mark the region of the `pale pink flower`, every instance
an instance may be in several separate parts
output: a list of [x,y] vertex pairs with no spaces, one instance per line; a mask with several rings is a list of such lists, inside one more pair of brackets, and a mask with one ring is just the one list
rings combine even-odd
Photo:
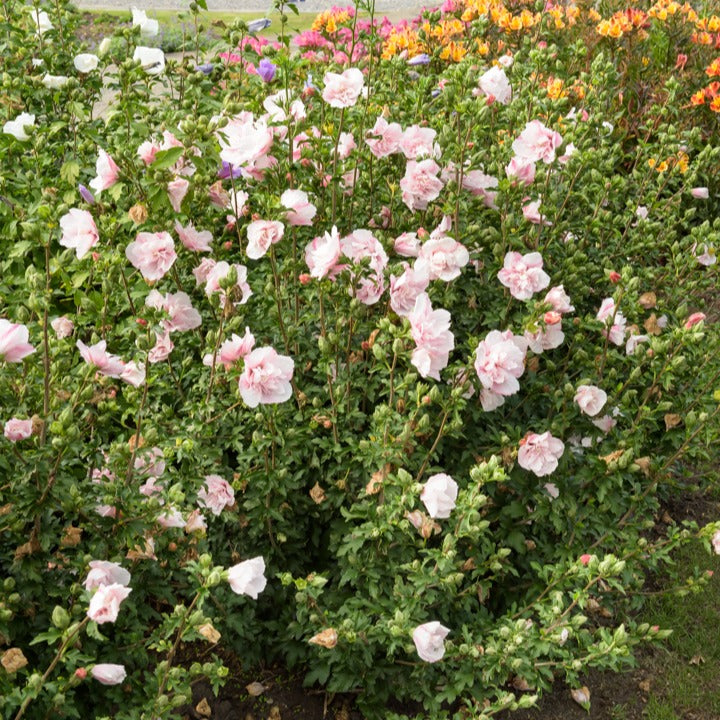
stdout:
[[272,347],[261,347],[253,350],[245,359],[244,370],[239,379],[239,388],[241,396],[246,405],[253,408],[260,404],[272,404],[285,402],[292,396],[292,387],[291,382],[295,365],[291,357],[278,354]]
[[647,342],[649,341],[649,336],[636,334],[631,334],[627,339],[625,348],[627,355],[633,355],[640,343]]
[[543,487],[553,501],[559,497],[559,490],[554,483],[545,483]]
[[607,401],[607,396],[606,392],[597,386],[589,385],[580,385],[577,389],[574,399],[582,411],[589,416],[593,417],[601,411]]
[[87,612],[87,616],[92,620],[99,624],[116,621],[121,603],[127,598],[132,589],[118,583],[111,583],[113,584],[99,586],[96,592],[91,598]]
[[266,587],[267,581],[264,575],[265,569],[265,564],[262,555],[257,557],[244,561],[228,569],[228,581],[233,592],[243,595],[247,595],[255,599]]
[[364,82],[364,78],[362,72],[356,68],[349,68],[341,74],[329,72],[324,75],[324,88],[322,94],[322,99],[332,107],[339,108],[346,108],[354,106],[363,90]]
[[495,202],[497,196],[497,192],[491,189],[497,187],[499,182],[497,178],[486,174],[481,170],[471,170],[463,173],[462,184],[462,188],[468,191],[473,195],[482,197],[485,206],[493,209],[497,209]]
[[562,143],[562,136],[558,133],[549,129],[538,120],[534,120],[526,124],[525,128],[513,143],[512,148],[514,154],[531,162],[542,161],[547,164],[553,163],[556,156],[556,150]]
[[252,113],[244,112],[229,121],[225,127],[218,131],[217,136],[221,149],[220,158],[234,167],[240,167],[256,161],[270,150],[273,142],[273,130],[267,126],[266,121],[262,118],[255,120]]
[[720,555],[720,530],[716,530],[711,539],[711,544],[716,555]]
[[707,187],[695,187],[690,190],[692,197],[698,199],[709,199],[709,191]]
[[612,319],[615,313],[615,302],[613,298],[605,298],[602,302],[597,314],[597,320],[603,322],[609,319]]
[[489,412],[493,411],[504,404],[505,400],[504,396],[494,392],[485,387],[484,386],[481,390],[479,398],[480,398],[482,408],[485,412]]
[[127,258],[134,267],[139,269],[146,281],[153,281],[161,279],[172,266],[177,258],[172,237],[166,232],[151,233],[147,232],[139,232],[134,242],[127,246],[125,253]]
[[0,356],[7,362],[20,362],[21,360],[36,351],[28,342],[29,334],[28,328],[21,324],[14,324],[5,319],[0,318]]
[[207,527],[204,517],[200,511],[196,509],[191,511],[184,527],[185,532],[189,533],[194,532],[204,532],[207,528]]
[[439,195],[443,187],[443,183],[437,176],[441,169],[433,159],[427,159],[420,162],[408,161],[405,175],[400,182],[403,201],[410,210],[425,210],[429,202],[435,200]]
[[478,345],[476,349],[476,357],[474,365],[480,381],[484,388],[497,395],[504,396],[513,395],[519,391],[519,385],[518,378],[523,375],[527,343],[524,338],[514,336],[510,330],[503,332],[493,330]]
[[51,320],[51,326],[59,340],[69,336],[73,333],[74,327],[73,321],[65,316],[62,316]]
[[117,563],[106,561],[94,560],[89,563],[90,570],[85,580],[84,586],[87,591],[104,586],[115,584],[122,586],[128,586],[131,579],[131,574]]
[[173,210],[178,213],[181,212],[181,204],[189,189],[189,181],[184,178],[177,177],[168,183],[167,188],[168,197]]
[[517,457],[518,463],[523,469],[531,471],[539,477],[547,476],[557,470],[558,462],[564,451],[564,443],[550,434],[550,431],[541,434],[529,433],[521,442]]
[[388,257],[382,245],[369,230],[363,229],[357,229],[344,238],[340,241],[341,253],[355,263],[359,263],[364,259],[370,259],[369,267],[377,273],[382,274],[388,262]]
[[695,312],[689,316],[687,320],[684,325],[684,329],[689,329],[700,322],[706,320],[706,315],[701,312]]
[[93,678],[104,685],[116,685],[122,683],[126,678],[126,671],[124,665],[105,663],[101,663],[93,666],[90,672]]
[[137,363],[134,361],[130,361],[126,363],[124,368],[119,377],[125,382],[137,388],[144,384],[146,377],[146,369],[144,363]]
[[138,148],[137,153],[138,157],[142,160],[145,165],[149,165],[153,163],[157,152],[161,150],[161,147],[157,144],[151,141],[144,141]]
[[102,190],[108,189],[116,183],[119,177],[119,168],[104,149],[98,149],[98,158],[96,162],[96,171],[97,175],[89,184],[96,192],[96,194],[100,194]]
[[198,266],[192,270],[196,280],[196,285],[205,284],[210,273],[214,268],[216,266],[217,262],[211,258],[204,258]]
[[592,421],[592,423],[606,434],[610,432],[616,425],[617,421],[609,415],[606,415],[601,418]]
[[23,420],[16,418],[12,418],[4,424],[4,436],[12,442],[17,442],[31,437],[33,433],[33,423],[31,419]]
[[237,276],[236,286],[241,290],[241,299],[237,304],[245,304],[249,299],[253,293],[247,281],[247,266],[236,264],[231,265],[225,261],[221,261],[214,264],[208,273],[205,282],[205,292],[209,296],[216,292],[226,293],[228,291],[223,290],[220,283],[226,278],[233,268]]
[[307,193],[301,190],[291,190],[284,191],[280,199],[282,206],[288,209],[285,220],[292,226],[310,226],[316,214],[317,210],[313,204],[309,202]]
[[545,215],[540,214],[541,199],[540,199],[524,204],[522,210],[525,219],[534,224],[542,224],[546,226],[551,226],[552,222],[548,221]]
[[185,228],[176,219],[175,226],[178,236],[184,247],[191,251],[200,252],[209,252],[212,250],[211,245],[213,238],[211,231],[197,231],[191,222]]
[[508,79],[504,71],[501,67],[493,66],[480,77],[478,83],[479,88],[489,99],[493,99],[501,104],[506,105],[512,100],[512,89]]
[[345,160],[350,154],[357,146],[353,134],[348,132],[341,132],[338,144],[338,158]]
[[616,345],[622,345],[625,336],[626,326],[626,320],[622,313],[617,311],[615,303],[613,298],[605,298],[597,314],[597,319],[611,327],[602,331],[603,335]]
[[75,344],[79,350],[82,357],[87,363],[96,367],[98,371],[107,376],[119,379],[126,366],[122,359],[106,352],[106,341],[103,340],[91,346],[86,346],[82,341],[78,340]]
[[341,252],[340,240],[337,229],[334,225],[332,231],[316,238],[307,245],[305,249],[305,259],[312,277],[320,279],[327,276],[335,267],[338,263]]
[[421,246],[415,268],[419,271],[426,271],[430,280],[440,279],[448,282],[460,276],[462,268],[469,263],[469,253],[466,247],[449,236],[441,236],[429,240]]
[[73,208],[60,218],[59,223],[63,233],[59,241],[62,246],[75,249],[77,258],[81,259],[99,242],[99,235],[95,222],[90,212],[81,209]]
[[148,295],[145,301],[146,306],[165,312],[168,316],[163,321],[163,327],[167,332],[192,330],[199,327],[202,320],[198,311],[194,308],[188,295],[183,292],[162,294],[153,288]]
[[429,663],[435,663],[442,659],[445,653],[444,640],[451,631],[436,620],[421,625],[415,628],[412,635],[415,646],[418,654],[421,659]]
[[298,99],[292,100],[292,96],[283,89],[278,92],[267,96],[263,102],[263,107],[267,111],[269,120],[274,123],[284,123],[288,118],[288,110],[290,116],[297,122],[306,118],[307,114],[304,103]]
[[156,337],[156,343],[150,350],[148,354],[148,361],[150,364],[154,364],[165,361],[167,359],[174,348],[174,344],[171,339],[169,331],[165,331],[164,334],[155,333]]
[[536,167],[534,162],[523,157],[514,156],[506,167],[505,170],[507,176],[514,184],[521,183],[528,187],[534,182],[536,173]]
[[439,149],[435,142],[437,133],[434,129],[427,127],[421,127],[417,125],[412,125],[405,130],[402,134],[399,145],[400,149],[408,160],[416,160],[422,157],[426,157],[431,158],[440,156]]
[[509,289],[512,296],[520,300],[528,300],[537,292],[547,287],[550,281],[549,276],[542,270],[543,260],[540,253],[534,252],[523,255],[517,252],[507,252],[504,261],[504,266],[498,273],[498,278],[503,285]]
[[205,485],[198,493],[198,501],[201,506],[210,510],[215,516],[219,516],[223,509],[233,505],[235,501],[235,497],[234,490],[228,482],[218,475],[212,474],[205,476]]
[[134,464],[135,471],[140,475],[153,476],[157,477],[163,474],[166,466],[162,449],[156,446],[146,450],[140,450],[135,459]]
[[397,123],[388,123],[384,117],[380,116],[376,119],[374,127],[367,134],[378,137],[366,137],[365,141],[368,146],[375,157],[380,158],[386,157],[394,153],[398,152],[403,132],[401,126]]
[[228,222],[232,225],[234,225],[235,220],[245,214],[247,210],[247,203],[249,196],[247,192],[233,188],[228,195],[228,203],[227,207],[233,211],[234,216],[227,216]]
[[716,251],[714,247],[710,247],[706,244],[702,245],[703,251],[702,253],[696,256],[697,261],[701,264],[708,267],[714,265],[717,261],[717,256]]
[[[219,348],[214,361],[221,363],[227,371],[238,361],[250,353],[254,347],[255,339],[248,327],[243,337],[233,333],[231,339],[225,340]],[[213,366],[213,353],[204,355],[203,364],[207,366]]]
[[414,308],[418,296],[425,292],[429,284],[429,277],[426,268],[412,267],[404,263],[405,271],[398,277],[391,275],[390,280],[390,306],[399,315],[404,317],[409,315]]
[[564,333],[562,329],[561,323],[548,324],[534,333],[525,330],[524,337],[528,343],[528,348],[538,355],[544,351],[554,349],[560,346],[564,341]]
[[417,236],[417,234],[413,232],[404,232],[394,240],[394,249],[397,254],[406,257],[418,257],[420,251],[421,243]]
[[187,523],[179,509],[174,507],[170,507],[157,516],[157,521],[160,526],[165,529],[178,528],[184,528]]
[[249,224],[246,231],[248,239],[247,252],[247,256],[252,259],[258,259],[264,256],[267,252],[272,244],[276,244],[282,240],[284,232],[284,225],[278,221],[258,220]]
[[432,519],[444,519],[449,518],[451,511],[455,508],[458,492],[458,485],[451,476],[443,473],[432,475],[423,486],[420,498]]
[[366,305],[372,305],[378,302],[382,296],[385,290],[385,283],[383,275],[373,274],[370,276],[361,278],[356,288],[349,290],[350,294],[357,298],[360,302]]
[[564,286],[560,285],[551,288],[545,296],[544,301],[552,306],[555,311],[562,314],[573,312],[575,309],[573,305],[571,305],[569,297],[564,290]]
[[447,366],[450,352],[454,347],[454,337],[450,329],[451,316],[449,312],[443,309],[433,310],[430,299],[426,293],[421,293],[417,298],[413,309],[407,316],[411,326],[411,333],[416,346],[412,354],[411,362],[418,370],[421,376],[440,380],[439,372]]

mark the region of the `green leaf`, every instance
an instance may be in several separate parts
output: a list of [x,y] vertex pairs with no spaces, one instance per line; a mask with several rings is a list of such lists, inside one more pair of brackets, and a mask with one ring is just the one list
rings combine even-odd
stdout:
[[181,147],[173,147],[166,150],[161,150],[156,153],[155,158],[151,166],[156,169],[163,169],[168,168],[175,164],[180,159],[185,149]]
[[68,160],[61,166],[60,173],[61,178],[71,185],[75,185],[80,173],[80,164],[73,160]]

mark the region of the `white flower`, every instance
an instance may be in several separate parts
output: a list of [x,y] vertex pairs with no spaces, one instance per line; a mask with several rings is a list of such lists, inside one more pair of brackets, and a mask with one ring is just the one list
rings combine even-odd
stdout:
[[267,584],[267,580],[264,576],[265,566],[264,560],[261,555],[257,557],[247,560],[228,569],[228,581],[234,593],[248,595],[254,599],[257,599],[259,593],[263,591]]
[[91,72],[97,68],[99,63],[99,57],[96,55],[88,53],[83,53],[78,55],[74,59],[74,67],[81,73],[87,73]]
[[152,48],[141,46],[137,46],[134,51],[133,60],[140,63],[147,74],[159,74],[163,72],[165,68],[165,57],[161,48]]
[[39,34],[42,35],[47,31],[53,29],[54,26],[52,24],[47,13],[48,12],[35,10],[32,14],[33,20],[34,20]]
[[449,475],[442,473],[432,475],[424,485],[420,497],[430,516],[435,519],[445,519],[449,517],[452,510],[455,506],[458,493],[458,485]]
[[35,114],[23,113],[19,114],[15,120],[6,122],[3,127],[3,133],[13,135],[17,140],[24,141],[28,140],[30,136],[26,133],[25,128],[28,127],[34,127],[35,119]]
[[432,621],[421,625],[415,628],[412,635],[417,652],[421,659],[429,663],[433,663],[441,660],[445,653],[444,641],[445,637],[449,634],[450,630],[437,621]]
[[139,27],[140,29],[141,36],[146,37],[153,37],[157,35],[159,30],[159,24],[157,20],[148,18],[145,11],[136,8],[132,8],[133,24],[134,27]]
[[57,76],[51,75],[46,73],[42,78],[42,82],[45,87],[49,89],[59,89],[63,87],[67,84],[68,80],[68,76]]

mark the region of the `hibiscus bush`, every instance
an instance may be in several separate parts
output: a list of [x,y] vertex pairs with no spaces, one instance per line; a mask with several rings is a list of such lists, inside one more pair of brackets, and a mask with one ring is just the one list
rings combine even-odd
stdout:
[[[616,48],[560,28],[562,17],[593,18],[591,9],[453,3],[397,27],[349,8],[321,15],[313,31],[320,50],[291,44],[285,15],[295,7],[280,2],[277,40],[256,37],[268,22],[234,23],[214,49],[200,47],[201,3],[191,5],[197,31],[192,51],[175,61],[147,43],[159,27],[142,13],[93,50],[75,42],[76,10],[62,2],[28,6],[9,0],[0,37],[5,58],[0,206],[0,416],[4,429],[0,487],[0,706],[5,717],[166,718],[190,700],[190,683],[204,676],[217,690],[229,677],[221,659],[233,651],[246,665],[278,658],[332,692],[353,691],[366,717],[388,717],[387,696],[420,703],[432,717],[487,717],[531,704],[558,677],[575,687],[583,670],[632,663],[632,648],[669,632],[631,619],[647,575],[668,563],[675,547],[697,536],[720,552],[720,524],[657,523],[664,501],[707,459],[720,430],[720,335],[717,330],[718,148],[708,141],[714,111],[693,121],[681,71],[704,68],[706,44],[688,45],[684,67],[659,75],[643,91],[642,113],[631,116],[627,98],[645,83],[642,43]],[[682,592],[700,590],[705,579],[686,570]],[[653,41],[660,46],[669,28],[658,24]]]

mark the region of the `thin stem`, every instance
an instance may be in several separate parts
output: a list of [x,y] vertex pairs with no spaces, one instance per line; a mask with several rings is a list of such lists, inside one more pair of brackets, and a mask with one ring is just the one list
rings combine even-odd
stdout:
[[[80,632],[88,623],[90,618],[86,617],[64,640],[49,667],[47,668],[40,681],[39,686],[36,691],[39,695],[39,691],[50,676],[62,658],[65,652],[71,643]],[[18,712],[15,716],[14,720],[20,720],[24,715],[28,707],[36,695],[34,696],[27,696],[23,702]]]

